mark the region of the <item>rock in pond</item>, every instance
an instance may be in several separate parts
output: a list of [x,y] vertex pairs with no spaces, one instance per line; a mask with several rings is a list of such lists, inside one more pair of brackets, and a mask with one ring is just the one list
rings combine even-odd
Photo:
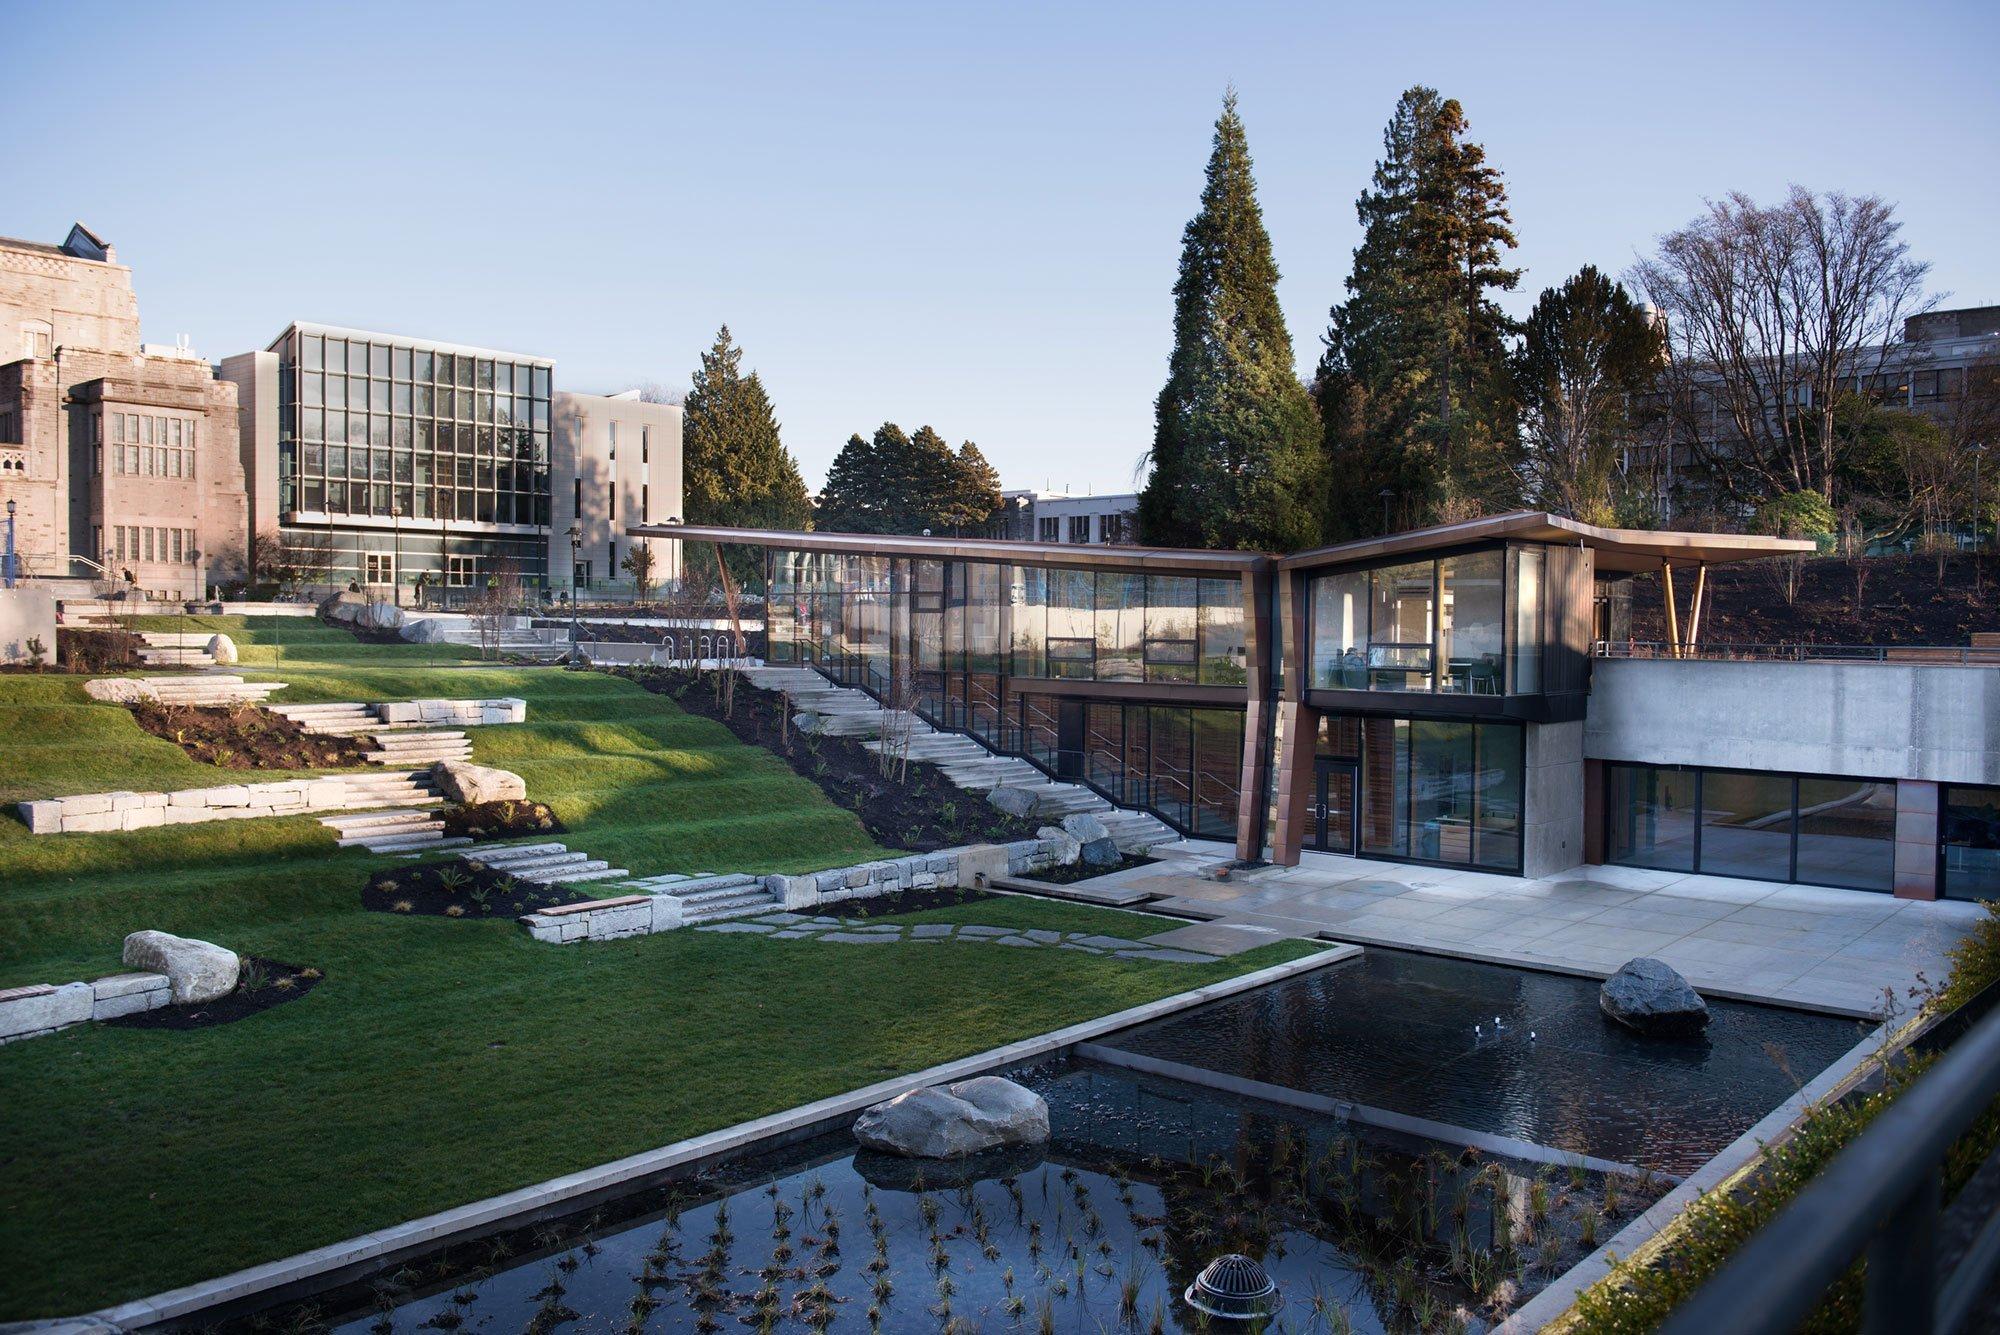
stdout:
[[1653,1036],[1686,1036],[1700,1033],[1709,1022],[1709,1012],[1704,1000],[1678,972],[1660,960],[1641,956],[1627,962],[1600,987],[1600,1008],[1608,1018],[1637,1032]]
[[144,929],[128,935],[123,945],[122,962],[133,968],[168,976],[171,1001],[177,1006],[213,1001],[231,993],[238,983],[240,965],[237,954],[212,943]]
[[1047,1104],[1039,1095],[1003,1077],[980,1076],[945,1086],[923,1087],[864,1110],[853,1126],[856,1141],[870,1149],[909,1157],[950,1159],[1005,1146],[1043,1144],[1050,1138]]

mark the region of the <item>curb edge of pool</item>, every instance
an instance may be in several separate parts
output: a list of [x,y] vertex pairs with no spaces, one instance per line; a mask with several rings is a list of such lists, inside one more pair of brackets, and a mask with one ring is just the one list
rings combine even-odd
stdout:
[[513,1219],[752,1144],[854,1114],[871,1105],[919,1087],[963,1079],[985,1071],[1045,1057],[1114,1032],[1272,983],[1358,958],[1365,948],[1354,944],[1333,944],[1328,949],[948,1062],[490,1197],[217,1277],[47,1324],[81,1328],[99,1323],[134,1332],[317,1279],[349,1267],[387,1263],[458,1234],[505,1225]]

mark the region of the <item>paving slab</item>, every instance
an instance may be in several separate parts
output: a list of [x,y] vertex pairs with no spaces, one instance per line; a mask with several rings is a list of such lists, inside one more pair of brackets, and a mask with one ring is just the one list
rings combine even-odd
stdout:
[[705,932],[768,935],[774,933],[774,928],[768,925],[746,921],[729,921],[720,923],[698,924],[695,930]]
[[954,931],[954,926],[950,924],[919,924],[911,927],[911,934],[914,939],[940,939],[951,936]]
[[1145,945],[1196,952],[1209,958],[1234,955],[1283,939],[1283,934],[1271,927],[1226,923],[1198,923],[1143,938]]
[[817,938],[822,941],[846,944],[877,944],[892,943],[900,938],[895,936],[869,933],[830,931]]
[[1078,943],[1102,949],[1116,950],[1137,948],[1138,943],[1131,940],[1105,935],[1088,935],[1074,938]]
[[958,926],[957,934],[962,937],[994,937],[1014,935],[1016,929],[977,925]]
[[991,939],[991,944],[1007,946],[1037,948],[1044,943],[1021,936],[1005,936]]
[[1187,963],[1212,963],[1216,960],[1215,956],[1183,950],[1169,949],[1136,949],[1115,952],[1116,958],[1133,959],[1143,959],[1159,961]]

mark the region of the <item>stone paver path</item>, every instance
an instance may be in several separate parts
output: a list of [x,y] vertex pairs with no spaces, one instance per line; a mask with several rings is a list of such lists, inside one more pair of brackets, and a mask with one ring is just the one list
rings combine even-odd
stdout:
[[[1121,958],[1186,963],[1209,963],[1249,946],[1217,935],[1213,952],[1180,948],[1197,942],[1188,936],[1196,927],[1179,928],[1137,939],[1046,929],[1020,929],[981,925],[880,923],[826,916],[780,912],[695,927],[695,931],[764,936],[774,940],[813,940],[850,945],[903,942],[922,943],[958,940],[1019,948],[1058,948]],[[1266,944],[1277,934],[1265,934],[1248,944]]]

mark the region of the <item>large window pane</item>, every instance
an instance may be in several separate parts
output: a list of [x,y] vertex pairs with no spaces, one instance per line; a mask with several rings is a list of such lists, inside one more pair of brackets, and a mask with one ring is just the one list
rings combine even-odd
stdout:
[[1370,718],[1361,720],[1362,746],[1362,844],[1364,852],[1400,856],[1409,854],[1409,720]]
[[1613,863],[1685,872],[1694,871],[1696,771],[1633,765],[1613,765],[1608,768],[1609,786],[1607,801],[1610,823],[1607,857]]
[[1124,726],[1125,707],[1115,702],[1091,702],[1087,705],[1085,744],[1085,769],[1087,780],[1121,803],[1125,801],[1126,760]]
[[1012,647],[1012,672],[1020,677],[1040,677],[1045,675],[1047,572],[1039,567],[1011,567],[1010,594],[1010,612]]
[[1146,578],[1145,639],[1145,672],[1148,681],[1175,682],[1195,682],[1198,677],[1198,635],[1197,580],[1187,577],[1153,576]]
[[1200,609],[1200,679],[1201,684],[1242,685],[1248,681],[1248,666],[1241,583],[1230,579],[1203,579],[1198,582]]
[[1369,650],[1369,672],[1373,690],[1429,691],[1433,650],[1433,585],[1435,562],[1425,561],[1379,568],[1371,572],[1372,596]]
[[1473,727],[1471,723],[1418,720],[1411,725],[1411,855],[1425,860],[1464,864],[1472,861],[1473,810],[1477,779]]
[[1793,809],[1793,780],[1787,776],[1708,770],[1703,773],[1700,870],[1705,874],[1777,880],[1790,880]]
[[1799,819],[1796,879],[1801,882],[1880,891],[1893,890],[1896,796],[1894,783],[1841,778],[1801,778],[1798,782]]
[[1144,635],[1145,576],[1104,572],[1096,575],[1096,628],[1097,680],[1139,681],[1144,679],[1143,649]]
[[1513,549],[1512,556],[1515,563],[1514,595],[1512,609],[1513,645],[1512,649],[1514,679],[1512,689],[1516,694],[1531,694],[1540,692],[1542,652],[1540,625],[1543,596],[1545,553],[1539,546]]
[[1942,792],[1943,894],[1954,899],[2000,899],[2000,787],[1947,786]]
[[1440,562],[1442,597],[1439,644],[1442,659],[1440,689],[1464,694],[1495,695],[1503,694],[1503,551],[1493,550],[1446,558]]
[[1190,711],[1182,708],[1154,706],[1149,711],[1151,785],[1154,808],[1167,819],[1185,828],[1192,825],[1193,795],[1193,746]]
[[1320,577],[1311,581],[1311,687],[1318,689],[1367,690],[1366,624],[1368,589],[1368,572],[1358,571]]
[[1048,673],[1050,677],[1087,680],[1093,677],[1096,627],[1094,582],[1090,571],[1051,570],[1048,575],[1047,650]]
[[969,564],[965,567],[967,583],[966,639],[966,666],[969,671],[989,674],[999,671],[1001,612],[1001,567],[988,564]]
[[1511,871],[1521,866],[1521,850],[1524,731],[1519,725],[1483,723],[1477,725],[1476,830],[1473,862],[1482,866]]
[[1244,714],[1226,709],[1196,709],[1191,711],[1194,743],[1194,805],[1191,826],[1196,834],[1213,838],[1228,838],[1234,833],[1239,807]]

